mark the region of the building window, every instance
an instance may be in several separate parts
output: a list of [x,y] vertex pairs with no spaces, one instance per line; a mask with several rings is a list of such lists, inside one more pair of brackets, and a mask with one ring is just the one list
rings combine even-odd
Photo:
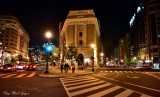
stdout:
[[82,37],[83,35],[83,33],[81,32],[79,32],[79,37]]
[[80,47],[81,46],[83,45],[83,41],[81,39],[79,42]]

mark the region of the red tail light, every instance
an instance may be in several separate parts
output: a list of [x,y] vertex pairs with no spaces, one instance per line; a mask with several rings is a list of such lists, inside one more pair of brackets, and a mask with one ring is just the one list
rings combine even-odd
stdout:
[[9,69],[13,69],[10,67],[6,68]]

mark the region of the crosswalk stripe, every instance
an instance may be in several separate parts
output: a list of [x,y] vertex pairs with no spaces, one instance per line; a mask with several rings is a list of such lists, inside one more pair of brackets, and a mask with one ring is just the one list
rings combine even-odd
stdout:
[[128,73],[128,71],[123,71],[126,73]]
[[9,75],[8,75],[4,77],[1,78],[8,78],[12,76],[13,76],[18,74],[11,74]]
[[119,94],[114,97],[126,97],[133,93],[135,91],[133,91],[129,89],[126,90]]
[[143,94],[139,97],[153,97],[148,95]]
[[64,82],[62,83],[69,83],[74,82],[85,81],[95,79],[93,78],[90,78],[86,79],[76,80],[72,80]]
[[26,77],[31,77],[35,75],[37,73],[33,72],[31,74]]
[[92,95],[88,96],[89,97],[100,97],[105,95],[116,90],[120,89],[122,87],[118,86],[114,86],[116,87],[113,87],[109,89],[102,91]]
[[91,83],[89,84],[81,85],[73,87],[67,88],[69,90],[78,89],[76,88],[81,88],[93,85],[105,83],[105,81],[100,81],[98,82]]
[[74,83],[68,84],[65,86],[69,86],[82,84],[93,82],[97,81],[101,81],[99,79],[95,79],[95,80],[83,81],[78,83]]
[[61,79],[66,81],[73,80],[84,79],[84,78],[93,79],[93,77],[87,76],[83,77],[75,77],[63,78]]
[[0,76],[7,75],[5,74],[0,74]]
[[19,78],[23,76],[27,74],[21,74],[15,77]]
[[110,83],[105,83],[107,84],[104,84],[90,88],[85,89],[71,93],[70,94],[71,97],[74,96],[85,93],[91,91],[105,87],[111,85]]

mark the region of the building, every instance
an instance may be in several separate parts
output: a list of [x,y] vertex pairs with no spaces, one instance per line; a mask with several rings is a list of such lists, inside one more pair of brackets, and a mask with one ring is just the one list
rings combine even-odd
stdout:
[[[100,26],[99,22],[96,17],[94,12],[91,8],[90,10],[77,10],[69,11],[69,13],[64,23],[60,23],[60,47],[62,52],[63,50],[63,48],[68,45],[71,44],[75,44],[75,45],[78,49],[78,55],[80,59],[80,61],[84,64],[88,63],[88,62],[92,63],[91,57],[94,56],[94,66],[96,66],[98,62],[98,57],[100,57],[101,56],[97,54],[100,54]],[[95,44],[95,47],[93,48],[92,49],[91,44]],[[63,51],[62,53],[62,59],[63,57]],[[79,64],[77,65],[81,65],[83,64]],[[78,63],[80,63],[79,61]]]
[[24,58],[26,59],[28,58],[28,54],[29,40],[30,40],[29,35],[27,32],[16,17],[12,15],[8,14],[0,14],[0,47],[1,51],[0,56],[2,55],[2,51],[4,55],[5,53],[5,56],[16,56],[20,55]]
[[36,46],[31,46],[29,49],[29,55],[28,53],[29,57],[29,62],[41,62],[42,60],[41,61],[42,57],[43,52],[44,53],[37,44]]
[[141,0],[143,1],[137,9],[137,10],[136,14],[135,12],[130,22],[130,34],[131,38],[130,41],[133,48],[134,46],[134,52],[136,53],[132,54],[138,58],[142,63],[146,64],[147,63],[151,63],[152,61],[153,65],[151,65],[155,68],[159,68],[160,56],[160,1],[158,0]]

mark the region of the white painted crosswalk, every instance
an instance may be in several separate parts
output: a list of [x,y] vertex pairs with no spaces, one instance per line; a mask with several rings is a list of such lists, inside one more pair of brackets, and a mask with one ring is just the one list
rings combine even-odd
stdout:
[[27,78],[32,77],[36,75],[36,72],[31,72],[29,73],[2,73],[0,74],[0,78],[16,78],[29,77]]
[[[118,71],[114,70],[116,71],[104,70],[98,71],[101,73],[142,73],[143,72],[144,73],[149,71]],[[153,71],[152,73],[154,73]]]
[[151,97],[151,96],[138,92],[116,85],[113,84],[96,78],[89,76],[78,76],[80,77],[76,77],[60,78],[60,79],[69,97],[75,97],[73,96],[82,97],[103,97],[101,96],[107,97],[111,97],[108,95],[114,95],[114,97],[128,97],[128,96],[132,97],[132,94],[134,97],[134,94],[138,94],[139,96],[140,97]]

